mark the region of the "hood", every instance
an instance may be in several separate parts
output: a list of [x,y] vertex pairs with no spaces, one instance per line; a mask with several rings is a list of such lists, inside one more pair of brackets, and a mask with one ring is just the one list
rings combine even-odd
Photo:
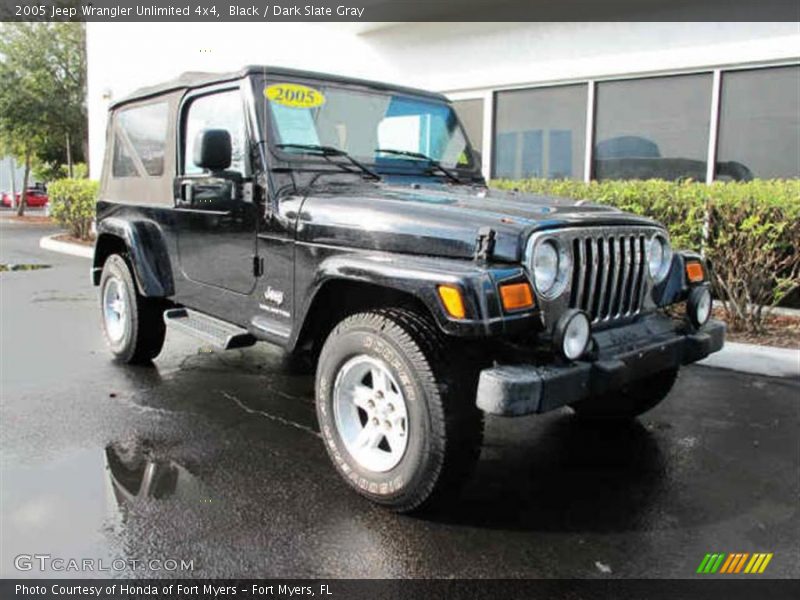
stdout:
[[352,186],[338,186],[311,193],[305,200],[297,216],[298,241],[399,253],[458,258],[473,258],[479,229],[490,226],[496,233],[494,257],[497,261],[517,262],[521,260],[526,240],[533,231],[570,226],[655,225],[654,221],[613,208],[569,199],[469,187],[413,187],[376,184]]

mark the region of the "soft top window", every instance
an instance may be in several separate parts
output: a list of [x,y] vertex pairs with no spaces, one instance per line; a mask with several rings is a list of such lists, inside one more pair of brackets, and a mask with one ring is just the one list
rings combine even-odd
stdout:
[[112,173],[113,177],[155,177],[162,176],[164,172],[164,161],[168,124],[168,105],[165,101],[123,109],[115,115]]

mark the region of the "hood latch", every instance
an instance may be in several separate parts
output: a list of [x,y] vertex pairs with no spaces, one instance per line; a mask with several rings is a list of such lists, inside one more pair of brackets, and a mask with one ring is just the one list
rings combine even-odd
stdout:
[[495,230],[490,227],[481,227],[478,231],[476,241],[474,257],[475,261],[482,263],[486,263],[491,260],[494,252],[496,234]]

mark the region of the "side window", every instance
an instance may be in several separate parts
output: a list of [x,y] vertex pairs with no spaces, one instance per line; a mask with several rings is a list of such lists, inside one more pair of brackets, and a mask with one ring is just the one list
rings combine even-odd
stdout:
[[114,144],[112,171],[112,177],[143,177],[147,176],[158,177],[164,174],[164,161],[168,122],[168,107],[166,102],[122,109],[115,115]]
[[193,160],[195,143],[199,132],[205,129],[225,129],[230,133],[232,145],[232,158],[229,170],[246,175],[245,163],[246,149],[246,142],[245,119],[241,98],[238,90],[233,90],[197,97],[189,106],[185,124],[185,129],[183,161],[183,173],[192,175],[202,173],[202,169],[194,164]]

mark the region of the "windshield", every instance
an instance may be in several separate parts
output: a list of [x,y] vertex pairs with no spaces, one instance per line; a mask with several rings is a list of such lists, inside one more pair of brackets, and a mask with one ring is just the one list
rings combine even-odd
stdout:
[[304,147],[321,146],[342,151],[360,162],[373,165],[376,170],[420,164],[427,168],[432,160],[447,168],[470,168],[473,163],[468,143],[454,111],[448,104],[436,100],[377,91],[364,92],[325,84],[309,86],[292,83],[271,83],[263,90],[273,127],[273,143],[285,151],[300,152]]

